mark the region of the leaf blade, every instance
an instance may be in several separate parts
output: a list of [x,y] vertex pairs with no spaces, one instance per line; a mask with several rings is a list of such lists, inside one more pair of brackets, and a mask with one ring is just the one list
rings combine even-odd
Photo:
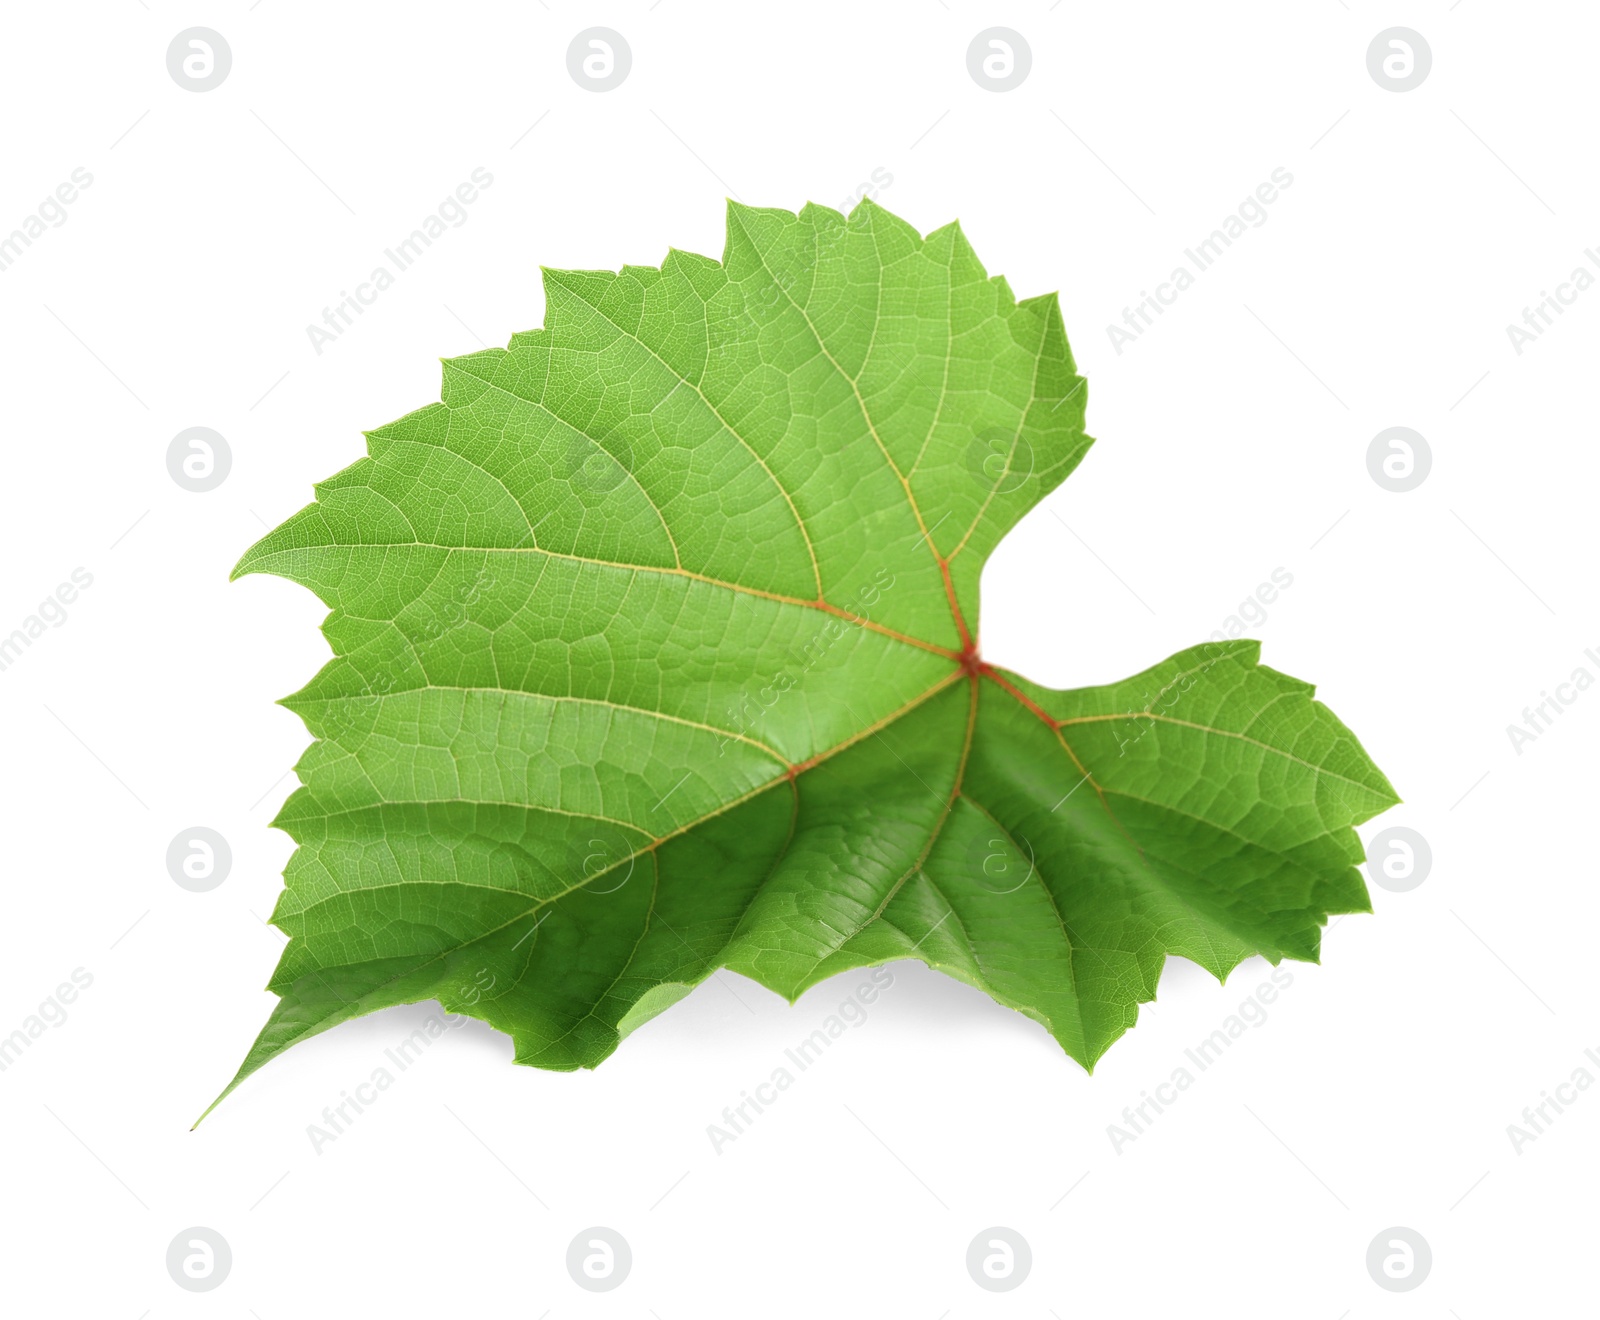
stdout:
[[836,970],[918,957],[1040,1021],[1087,1068],[1135,1018],[1171,952],[1224,975],[1245,956],[1316,958],[1328,913],[1366,909],[1354,825],[1397,799],[1350,733],[1299,682],[1261,666],[1253,643],[1194,648],[1117,685],[1055,693],[988,666],[977,655],[978,573],[998,539],[1082,461],[1085,400],[1054,295],[1017,301],[951,224],[926,236],[869,202],[845,217],[814,205],[797,214],[731,205],[722,262],[672,251],[660,268],[545,273],[546,324],[501,348],[445,361],[441,400],[368,435],[368,455],[317,487],[317,501],[248,550],[234,573],[272,572],[309,586],[327,605],[332,661],[287,703],[317,738],[297,768],[302,782],[276,821],[298,844],[273,921],[291,937],[271,986],[281,1000],[227,1091],[292,1044],[367,1011],[428,998],[512,1035],[519,1061],[556,1069],[597,1065],[626,1034],[722,966],[792,998]]

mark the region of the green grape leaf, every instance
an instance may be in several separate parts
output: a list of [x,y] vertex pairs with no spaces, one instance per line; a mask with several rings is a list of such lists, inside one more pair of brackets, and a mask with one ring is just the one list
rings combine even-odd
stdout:
[[987,664],[978,651],[979,570],[1001,537],[1084,457],[1084,397],[1054,294],[1017,301],[1003,278],[988,276],[955,223],[926,235],[866,201],[848,216],[812,205],[798,213],[730,205],[723,261],[671,250],[660,268],[545,272],[546,324],[499,348],[444,361],[442,399],[368,435],[368,456],[317,487],[316,502],[261,539],[234,573],[272,572],[308,586],[331,608],[323,628],[335,658],[287,703],[315,735],[277,824],[297,842],[273,920],[290,938],[269,988],[281,998],[228,1090],[292,1044],[361,1014],[421,1000],[482,1019],[514,1038],[516,1062],[557,1070],[596,1066],[625,1035],[724,966],[790,998],[845,968],[918,958],[1037,1020],[1086,1068],[1133,1022],[1172,953],[1224,976],[1246,956],[1316,960],[1326,915],[1369,910],[1355,825],[1398,801],[1387,780],[1307,684],[1260,665],[1254,641],[1202,644],[1112,686],[1055,692]]

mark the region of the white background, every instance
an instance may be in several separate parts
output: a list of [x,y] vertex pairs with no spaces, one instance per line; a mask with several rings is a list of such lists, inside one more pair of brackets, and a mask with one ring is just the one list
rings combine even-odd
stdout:
[[[0,1035],[20,1026],[80,966],[94,983],[0,1078],[4,1181],[0,1308],[9,1314],[111,1317],[570,1316],[1459,1316],[1591,1314],[1600,1087],[1517,1151],[1506,1129],[1600,1047],[1593,974],[1596,688],[1518,755],[1505,730],[1600,647],[1592,574],[1599,291],[1586,294],[1520,356],[1505,330],[1600,244],[1593,134],[1600,17],[1580,3],[966,3],[348,5],[108,2],[4,7],[2,235],[82,166],[94,182],[0,278],[6,424],[0,634],[82,566],[94,583],[0,678],[7,863],[0,902]],[[1208,636],[1279,566],[1294,579],[1257,628],[1269,664],[1315,681],[1407,800],[1362,833],[1404,824],[1432,844],[1428,880],[1339,922],[1268,1015],[1120,1154],[1106,1131],[1269,975],[1253,960],[1223,987],[1176,959],[1138,1025],[1088,1078],[1034,1023],[909,963],[870,1014],[720,1155],[705,1132],[865,977],[852,973],[793,1006],[725,972],[584,1075],[513,1068],[509,1041],[475,1022],[449,1033],[333,1143],[314,1152],[306,1130],[434,1008],[397,1009],[326,1033],[275,1062],[190,1133],[265,1019],[281,935],[266,925],[291,843],[267,827],[308,735],[274,699],[301,686],[327,656],[314,597],[281,579],[226,580],[239,553],[363,450],[361,433],[438,397],[438,357],[500,343],[543,319],[537,268],[656,264],[670,245],[720,255],[724,196],[783,207],[843,203],[881,170],[880,202],[926,231],[959,216],[983,260],[1024,295],[1059,287],[1100,444],[994,556],[984,582],[985,655],[1050,684],[1109,682]],[[305,330],[480,165],[494,181],[454,228],[320,356]],[[1220,261],[1120,355],[1105,330],[1281,165],[1295,181]],[[633,1274],[611,1294],[580,1291],[563,1264],[569,1240],[598,1223],[630,1240]],[[998,1224],[1032,1243],[1032,1276],[1010,1294],[981,1292],[964,1267],[968,1242]],[[235,1261],[219,1290],[191,1295],[167,1276],[167,1244],[193,1224],[222,1233]],[[166,873],[168,841],[197,824],[228,838],[233,871],[213,893],[186,893]],[[1422,1288],[1393,1295],[1367,1275],[1368,1242],[1394,1224],[1422,1233],[1435,1259]],[[1420,88],[1396,95],[1368,76],[1367,44],[1397,23],[1424,33],[1435,63]],[[567,74],[568,41],[593,24],[624,33],[634,68],[619,89],[595,95]],[[1426,436],[1434,467],[1419,490],[1394,495],[1367,475],[1367,444],[1395,424]],[[1025,35],[1034,66],[1015,92],[987,92],[966,71],[968,42],[995,23]],[[218,490],[194,495],[168,477],[167,444],[190,425],[223,433],[234,467]],[[198,95],[168,76],[167,44],[192,24],[221,31],[234,53],[228,80]]]

